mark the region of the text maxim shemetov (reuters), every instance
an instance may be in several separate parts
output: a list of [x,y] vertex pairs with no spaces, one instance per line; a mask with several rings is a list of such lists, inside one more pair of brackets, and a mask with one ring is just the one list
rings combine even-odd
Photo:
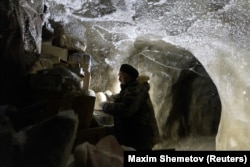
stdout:
[[250,151],[125,151],[124,154],[124,166],[126,167],[135,166],[141,164],[147,165],[148,166],[152,165],[153,166],[157,166],[169,164],[186,164],[198,165],[205,164],[209,166],[218,165],[229,164],[234,164],[238,166],[247,166],[249,165],[248,160],[249,155],[250,157]]

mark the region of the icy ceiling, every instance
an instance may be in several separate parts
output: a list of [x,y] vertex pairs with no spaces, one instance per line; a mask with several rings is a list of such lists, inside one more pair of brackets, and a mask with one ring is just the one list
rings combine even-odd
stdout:
[[[249,68],[250,58],[250,0],[62,0],[45,0],[49,12],[46,17],[51,18],[56,21],[60,21],[65,25],[65,29],[67,33],[87,44],[87,50],[94,58],[93,69],[96,66],[105,64],[117,69],[121,62],[131,54],[131,50],[134,46],[134,42],[139,39],[145,42],[150,42],[161,40],[187,50],[191,52],[203,65],[216,85],[221,98],[223,111],[219,133],[217,137],[217,148],[223,149],[230,148],[234,148],[236,142],[241,144],[243,148],[250,148],[250,129],[241,127],[249,127],[250,122],[249,100],[250,96],[250,72]],[[238,139],[227,140],[229,135],[236,136],[244,136],[244,141],[237,141]],[[232,129],[231,124],[241,124]]]
[[[147,38],[148,34],[152,34],[158,39],[163,39],[168,42],[187,49],[191,51],[205,66],[208,65],[222,55],[224,59],[231,56],[239,61],[241,68],[244,68],[246,60],[240,56],[248,51],[249,38],[250,32],[249,21],[249,1],[243,0],[167,0],[75,0],[46,0],[46,3],[49,7],[49,13],[47,16],[57,21],[62,21],[66,26],[66,32],[79,39],[86,42],[90,50],[97,49],[107,49],[93,46],[92,41],[101,39],[109,44],[113,45],[119,50],[121,43],[131,40],[135,40],[138,37],[142,36]],[[95,39],[92,35],[94,30],[100,39]],[[151,35],[148,39],[152,39]]]

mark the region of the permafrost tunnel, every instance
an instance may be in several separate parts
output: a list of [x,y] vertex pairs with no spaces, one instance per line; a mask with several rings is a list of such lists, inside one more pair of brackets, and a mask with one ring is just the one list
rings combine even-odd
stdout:
[[[93,85],[92,89],[96,91],[102,91],[106,89],[110,89],[108,82],[103,81],[97,76],[94,81],[94,76],[102,73],[97,70],[106,69],[110,72],[109,78],[116,78],[116,72],[120,64],[125,61],[130,62],[138,67],[140,71],[144,72],[151,76],[151,86],[154,94],[152,98],[157,107],[159,107],[158,111],[162,110],[169,104],[166,99],[168,87],[174,77],[168,77],[168,73],[163,70],[172,70],[164,66],[180,68],[191,68],[196,66],[189,59],[189,52],[193,55],[207,71],[208,75],[202,70],[199,72],[199,68],[193,70],[199,73],[206,76],[210,76],[218,91],[218,96],[216,91],[210,94],[216,98],[220,97],[221,105],[221,116],[217,135],[216,136],[216,149],[221,150],[227,150],[249,149],[249,111],[248,107],[249,91],[249,69],[248,65],[249,59],[248,52],[249,54],[249,1],[220,0],[216,1],[193,0],[177,1],[148,1],[144,0],[136,1],[130,1],[122,0],[120,1],[88,1],[80,3],[70,1],[54,6],[57,2],[52,3],[48,2],[49,7],[51,3],[50,12],[50,17],[57,21],[63,21],[67,32],[76,38],[87,42],[87,47],[86,52],[90,53],[93,57]],[[175,64],[173,60],[166,60],[176,54],[181,56],[174,57],[179,61]],[[173,49],[176,48],[183,48],[188,51],[181,55],[182,49]],[[214,109],[210,109],[214,112],[220,108],[219,104]],[[159,90],[164,93],[164,95],[159,95]],[[155,73],[152,69],[158,68]],[[218,118],[215,117],[215,126]],[[99,83],[97,88],[94,83]],[[158,50],[161,54],[155,54]],[[178,69],[173,73],[179,73]],[[189,63],[184,65],[185,60]],[[148,61],[148,65],[143,63]]]
[[[178,147],[185,150],[209,149],[214,150],[248,150],[250,145],[249,134],[249,75],[249,29],[249,1],[241,0],[184,0],[141,0],[137,1],[123,0],[88,1],[68,0],[63,1],[49,0],[38,2],[20,0],[18,9],[21,14],[19,22],[22,26],[25,50],[37,53],[41,52],[42,43],[46,42],[46,33],[51,34],[60,32],[77,40],[86,46],[85,52],[91,55],[91,74],[90,89],[96,92],[108,90],[112,92],[119,92],[119,87],[117,77],[117,73],[121,64],[127,62],[138,68],[140,74],[150,76],[150,94],[155,109],[158,125],[163,141],[157,145],[156,149]],[[18,80],[6,75],[6,71],[15,74],[7,64],[9,60],[1,58],[1,80],[7,78],[10,82]],[[8,21],[1,25],[1,40],[7,27],[12,28]],[[195,146],[196,141],[208,143],[209,147],[200,148]],[[6,12],[9,8],[5,8],[4,0],[1,4],[1,12]],[[20,65],[17,60],[10,65]],[[1,97],[8,95],[7,90]],[[12,57],[13,61],[19,59]],[[6,90],[2,85],[1,90]]]

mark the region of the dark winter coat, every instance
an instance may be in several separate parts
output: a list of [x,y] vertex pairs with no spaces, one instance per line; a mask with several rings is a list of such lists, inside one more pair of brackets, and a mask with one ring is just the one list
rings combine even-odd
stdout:
[[122,88],[119,94],[114,97],[114,103],[105,103],[103,106],[103,111],[106,113],[114,116],[115,134],[119,143],[123,145],[132,147],[138,150],[147,150],[152,149],[153,145],[157,142],[159,135],[156,121],[154,111],[148,91],[149,89],[149,84],[147,83],[141,84],[137,82],[132,82]]

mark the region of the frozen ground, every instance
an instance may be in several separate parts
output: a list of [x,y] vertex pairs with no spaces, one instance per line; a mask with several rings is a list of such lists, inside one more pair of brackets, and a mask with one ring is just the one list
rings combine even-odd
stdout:
[[182,140],[178,142],[166,142],[159,144],[156,145],[154,149],[156,150],[159,149],[170,149],[175,148],[175,150],[180,151],[214,151],[215,149],[215,137],[189,137],[187,138]]
[[[199,150],[210,151],[215,150],[215,136],[194,136],[196,137],[191,136],[184,139],[182,139],[178,142],[172,141],[174,140],[169,141],[165,141],[158,144],[154,147],[155,150],[162,149],[170,149],[175,148],[175,150],[186,150],[201,151]],[[108,126],[108,125],[112,125],[113,123],[112,117],[103,113],[99,111],[95,111],[94,114],[94,116],[100,124]]]

